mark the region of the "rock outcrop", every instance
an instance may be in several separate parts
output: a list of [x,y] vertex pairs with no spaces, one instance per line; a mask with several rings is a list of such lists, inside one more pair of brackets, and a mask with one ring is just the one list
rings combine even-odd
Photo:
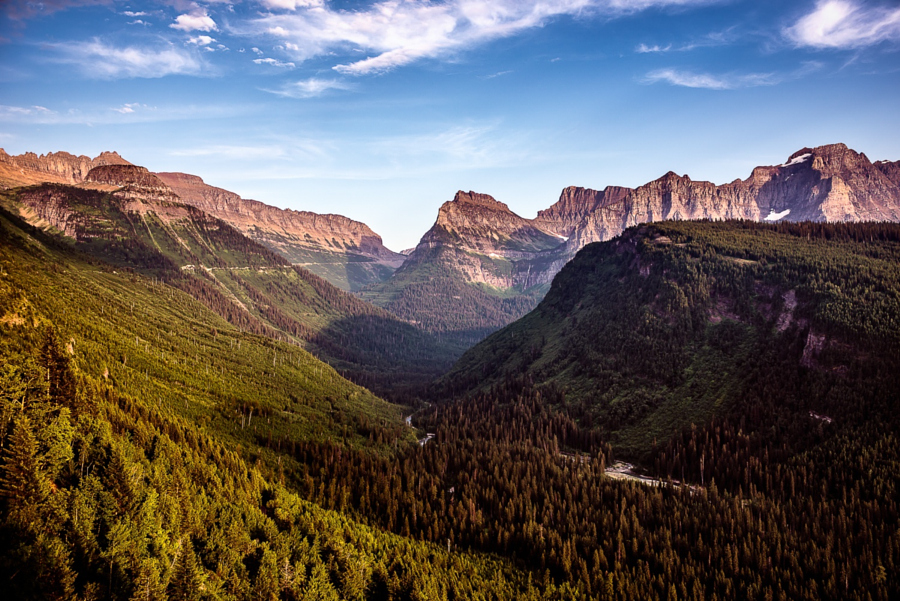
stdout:
[[107,165],[127,165],[131,164],[115,152],[104,152],[92,159],[84,155],[78,156],[65,152],[49,153],[45,155],[38,155],[31,152],[12,156],[0,148],[0,174],[6,187],[29,185],[43,182],[77,184],[83,183],[89,172],[96,167]]

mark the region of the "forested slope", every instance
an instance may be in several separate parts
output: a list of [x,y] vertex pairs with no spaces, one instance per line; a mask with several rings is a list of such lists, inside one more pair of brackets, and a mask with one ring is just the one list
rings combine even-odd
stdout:
[[433,336],[341,290],[300,267],[291,267],[284,258],[246,236],[230,225],[184,203],[164,188],[125,187],[111,193],[68,186],[46,184],[7,192],[0,200],[6,207],[53,234],[69,246],[108,264],[142,273],[184,291],[244,331],[298,343],[342,372],[347,377],[378,392],[402,400],[411,396],[427,382],[447,369],[461,350],[441,343]]
[[564,588],[530,586],[528,575],[504,560],[417,542],[380,531],[305,501],[291,490],[301,468],[290,449],[322,443],[337,451],[384,455],[409,447],[412,434],[398,409],[339,377],[332,369],[295,346],[242,332],[176,288],[98,263],[8,215],[0,215],[0,576],[7,599],[302,599],[571,598]]
[[587,428],[595,428],[620,449],[641,453],[689,425],[706,423],[713,415],[744,414],[757,404],[842,419],[864,407],[895,411],[887,399],[900,398],[896,376],[900,361],[900,226],[889,224],[759,224],[748,222],[669,222],[632,229],[616,240],[587,246],[557,277],[547,297],[534,312],[470,350],[442,380],[445,393],[460,394],[524,375],[532,382],[561,390],[566,411]]

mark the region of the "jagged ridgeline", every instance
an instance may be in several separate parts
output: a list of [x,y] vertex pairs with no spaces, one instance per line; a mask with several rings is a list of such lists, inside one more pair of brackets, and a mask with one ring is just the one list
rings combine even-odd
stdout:
[[79,187],[61,184],[46,184],[5,192],[4,205],[33,224],[59,236],[75,249],[107,264],[143,273],[190,294],[242,330],[302,345],[358,383],[400,400],[447,368],[457,351],[441,345],[434,337],[337,288],[248,237],[229,224],[193,206],[184,204],[163,182],[143,168],[126,165],[108,165],[94,168]]
[[504,560],[405,539],[371,528],[343,514],[319,508],[290,492],[298,467],[290,450],[298,445],[327,441],[331,450],[385,456],[414,443],[399,409],[346,380],[300,348],[239,330],[185,293],[142,276],[115,270],[5,213],[0,213],[0,558],[0,582],[8,599],[250,599],[473,598],[570,598],[566,588],[532,588],[529,576]]
[[535,311],[469,350],[441,381],[444,391],[452,396],[489,388],[511,378],[521,378],[559,392],[560,406],[587,428],[597,429],[621,453],[641,456],[691,424],[702,425],[715,416],[738,415],[749,422],[758,422],[758,413],[809,412],[836,420],[860,420],[869,415],[895,415],[900,391],[900,247],[900,227],[896,224],[853,224],[787,223],[768,225],[749,222],[668,222],[630,229],[620,238],[587,246],[558,274],[548,295]]

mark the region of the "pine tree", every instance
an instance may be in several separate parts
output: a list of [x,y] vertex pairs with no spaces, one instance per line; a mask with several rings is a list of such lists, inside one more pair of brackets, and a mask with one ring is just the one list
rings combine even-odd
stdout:
[[178,552],[173,572],[168,585],[168,596],[173,601],[188,601],[200,598],[204,589],[202,568],[198,562],[190,537],[186,535],[183,538],[181,547]]
[[37,453],[37,444],[27,415],[20,415],[16,420],[11,441],[5,453],[4,461],[0,475],[0,495],[6,499],[7,507],[7,521],[16,527],[25,528],[38,525],[41,518],[41,507],[46,501],[49,491],[49,484],[41,470]]

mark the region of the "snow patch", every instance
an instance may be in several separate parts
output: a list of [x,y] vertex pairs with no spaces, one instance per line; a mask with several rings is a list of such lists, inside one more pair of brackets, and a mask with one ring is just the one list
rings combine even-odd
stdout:
[[569,237],[564,236],[557,234],[552,234],[556,237],[564,241],[568,241]]
[[790,209],[785,209],[784,211],[776,213],[774,210],[771,210],[769,215],[763,219],[766,221],[777,221],[782,219],[790,214]]
[[799,164],[804,162],[808,160],[812,155],[810,152],[805,154],[801,155],[780,166],[783,167],[787,167]]

